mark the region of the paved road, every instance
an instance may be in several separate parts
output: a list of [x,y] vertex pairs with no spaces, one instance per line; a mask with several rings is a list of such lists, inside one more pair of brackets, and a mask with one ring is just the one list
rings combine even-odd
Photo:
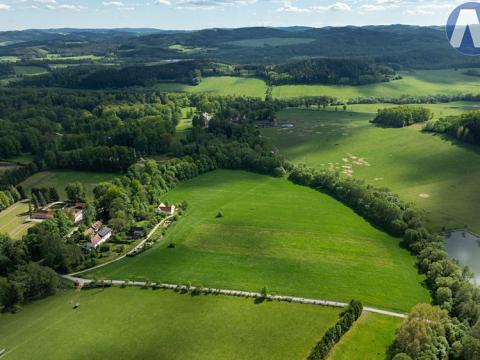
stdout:
[[[297,303],[315,305],[337,307],[343,308],[348,305],[347,303],[311,298],[296,297],[280,295],[267,295],[268,300],[292,302]],[[191,291],[198,288],[192,286],[189,288],[181,284],[153,283],[149,283],[138,281],[114,280],[103,280],[107,283],[118,286],[126,284],[129,286],[136,286],[141,287],[147,285],[157,285],[161,288],[168,289],[183,289]],[[259,298],[263,297],[262,293],[237,290],[211,288],[202,287],[198,289],[200,292],[207,293],[220,294],[228,296]],[[364,307],[363,310],[367,312],[375,313],[387,316],[401,318],[406,318],[407,314],[400,313],[369,307]],[[71,281],[76,282],[82,286],[93,281],[94,280],[79,278],[74,276],[70,275],[64,275],[63,277]]]
[[[136,251],[144,245],[157,230],[158,228],[164,224],[164,222],[174,217],[174,215],[165,218],[156,225],[149,233],[146,238],[139,243],[136,247],[128,252],[128,253],[121,256],[105,263],[103,263],[93,267],[76,272],[66,275],[67,276],[73,277],[80,274],[96,269],[103,267],[118,261],[126,257],[127,255]],[[62,277],[66,278],[65,276]]]

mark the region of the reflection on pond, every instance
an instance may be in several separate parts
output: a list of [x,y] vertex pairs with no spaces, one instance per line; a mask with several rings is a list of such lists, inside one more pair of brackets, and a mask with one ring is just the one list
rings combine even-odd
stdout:
[[475,281],[477,285],[480,285],[480,237],[477,236],[465,230],[457,230],[446,234],[446,250],[451,257],[456,259],[463,265],[467,265],[471,271],[475,273]]

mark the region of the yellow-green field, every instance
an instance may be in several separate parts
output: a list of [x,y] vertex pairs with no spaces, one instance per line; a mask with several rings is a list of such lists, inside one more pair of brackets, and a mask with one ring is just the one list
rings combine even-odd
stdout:
[[161,83],[155,86],[161,91],[176,92],[208,93],[214,95],[224,95],[247,96],[263,98],[265,97],[267,87],[264,81],[255,78],[241,77],[222,76],[218,77],[205,77],[199,85],[195,86],[173,83]]
[[29,216],[28,214],[29,206],[27,202],[18,202],[6,209],[0,212],[0,232],[9,235],[13,239],[21,239],[27,232],[29,228],[36,224],[31,222],[26,222],[26,220]]

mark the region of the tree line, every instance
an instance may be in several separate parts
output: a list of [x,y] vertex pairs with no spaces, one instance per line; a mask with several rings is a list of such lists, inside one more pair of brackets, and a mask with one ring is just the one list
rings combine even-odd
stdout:
[[325,360],[337,342],[338,343],[342,337],[351,327],[357,319],[361,316],[363,308],[362,303],[353,299],[350,302],[340,315],[340,318],[335,325],[328,329],[321,339],[312,350],[306,360]]
[[438,120],[432,120],[427,123],[424,129],[425,131],[438,133],[447,135],[464,142],[480,145],[480,111],[473,111],[457,116],[453,116],[442,118]]

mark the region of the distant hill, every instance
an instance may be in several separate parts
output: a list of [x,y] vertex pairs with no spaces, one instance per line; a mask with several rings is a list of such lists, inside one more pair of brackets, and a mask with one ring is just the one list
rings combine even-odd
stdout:
[[338,27],[312,28],[299,26],[289,27],[256,27],[232,29],[207,29],[195,31],[185,31],[150,29],[61,29],[0,32],[0,56],[17,56],[21,58],[32,54],[32,49],[44,48],[55,53],[82,54],[109,54],[123,62],[145,63],[176,59],[205,59],[234,64],[258,64],[271,65],[309,58],[343,58],[363,60],[389,65],[394,68],[442,68],[480,66],[480,58],[462,56],[450,46],[441,27],[434,26],[426,27],[403,25],[388,25],[390,26]]

